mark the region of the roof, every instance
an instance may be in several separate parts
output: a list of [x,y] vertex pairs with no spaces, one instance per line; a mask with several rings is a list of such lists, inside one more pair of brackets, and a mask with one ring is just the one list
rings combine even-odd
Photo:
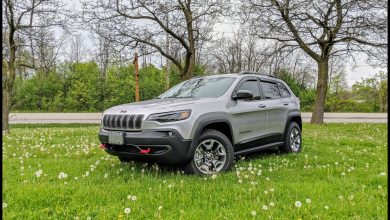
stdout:
[[245,71],[243,72],[237,73],[219,74],[210,75],[198,76],[192,78],[210,77],[242,77],[242,78],[246,76],[250,76],[265,77],[271,79],[277,79],[277,77],[272,75],[259,73]]

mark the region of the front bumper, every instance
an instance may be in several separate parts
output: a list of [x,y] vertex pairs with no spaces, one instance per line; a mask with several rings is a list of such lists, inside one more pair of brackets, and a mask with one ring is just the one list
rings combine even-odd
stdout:
[[[100,142],[106,146],[105,151],[112,155],[132,160],[148,162],[152,162],[175,165],[181,165],[187,163],[191,144],[191,140],[187,140],[183,139],[179,132],[173,129],[161,130],[146,129],[141,131],[134,132],[118,131],[124,133],[124,145],[117,145],[109,144],[109,132],[114,132],[109,130],[100,129],[99,136]],[[146,150],[149,149],[148,153],[141,153],[141,150]]]

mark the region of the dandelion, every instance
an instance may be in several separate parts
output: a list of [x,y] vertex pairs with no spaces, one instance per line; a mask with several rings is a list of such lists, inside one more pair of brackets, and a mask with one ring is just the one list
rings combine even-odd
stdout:
[[274,192],[274,188],[272,188],[268,189],[272,192]]
[[108,173],[104,174],[104,178],[108,178],[108,174],[106,174]]
[[324,206],[324,208],[328,210],[330,208],[328,206]]
[[60,172],[59,176],[58,177],[59,179],[63,179],[67,178],[67,174],[63,173],[65,172]]
[[266,177],[266,180],[269,181],[271,179],[268,177]]
[[256,211],[253,211],[251,212],[252,216],[256,216],[257,212],[256,214]]
[[296,207],[300,208],[302,204],[300,201],[296,201],[295,204]]
[[343,176],[345,176],[345,173],[343,172],[340,174]]
[[169,183],[168,188],[172,188],[172,184],[170,184]]
[[127,198],[128,199],[130,200],[132,197],[132,195],[128,195]]
[[353,200],[354,198],[354,196],[352,195],[351,196],[350,195],[348,199],[350,200]]
[[124,212],[126,213],[124,214],[128,214],[132,211],[131,210],[130,208],[125,208]]
[[341,200],[343,200],[345,198],[341,195],[340,194],[338,198]]
[[307,198],[306,201],[306,203],[310,204],[311,203],[311,199]]
[[268,194],[269,192],[266,190],[264,190],[264,194]]
[[240,179],[237,181],[241,184],[243,182],[242,179]]
[[378,185],[378,189],[382,189],[382,186],[380,185]]
[[268,207],[265,205],[263,205],[262,209],[264,210],[268,210]]
[[3,201],[2,207],[5,208],[9,205],[8,204],[4,202]]
[[38,178],[42,175],[43,171],[41,170],[39,170],[35,172],[36,177],[38,177]]
[[216,179],[217,175],[215,174],[214,173],[211,177],[211,179]]
[[382,176],[386,176],[386,172],[382,172],[378,175]]
[[274,202],[270,202],[269,204],[272,208],[273,206],[274,208],[275,204]]
[[89,216],[88,215],[87,220],[91,220],[93,219]]
[[132,201],[136,201],[137,199],[137,197],[136,196],[132,196],[131,199]]
[[158,208],[159,211],[163,209],[162,208],[164,207],[160,206]]

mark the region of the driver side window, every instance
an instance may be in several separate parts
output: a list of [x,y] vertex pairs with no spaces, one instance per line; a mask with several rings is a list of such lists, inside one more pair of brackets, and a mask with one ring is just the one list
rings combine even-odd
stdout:
[[252,92],[253,94],[253,99],[255,100],[259,100],[261,99],[259,87],[257,80],[247,80],[241,84],[237,90],[248,90]]

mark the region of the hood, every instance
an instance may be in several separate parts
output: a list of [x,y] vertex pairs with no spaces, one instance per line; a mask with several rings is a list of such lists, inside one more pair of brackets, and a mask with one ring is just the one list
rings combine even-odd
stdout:
[[169,98],[167,99],[156,99],[145,101],[138,102],[119,105],[106,110],[105,114],[109,113],[110,114],[148,114],[155,113],[172,111],[179,110],[191,109],[192,106],[200,103],[211,102],[217,98]]

